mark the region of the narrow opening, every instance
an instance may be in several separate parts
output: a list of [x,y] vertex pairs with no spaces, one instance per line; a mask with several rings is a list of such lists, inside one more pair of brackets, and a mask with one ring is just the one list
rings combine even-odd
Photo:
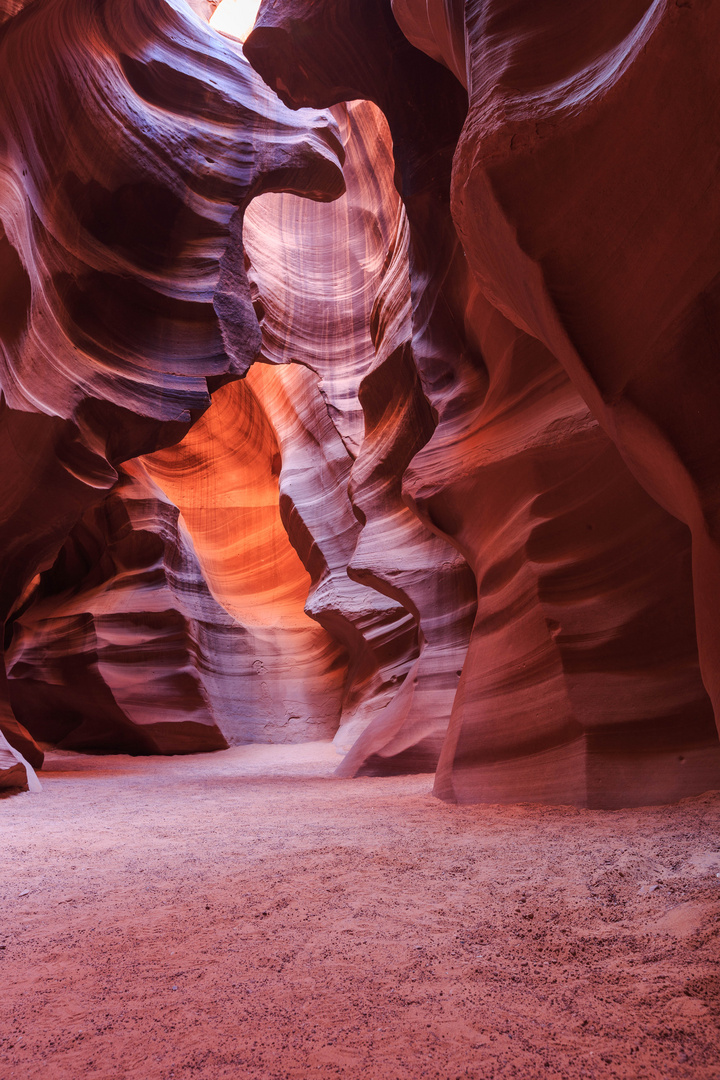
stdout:
[[214,29],[244,42],[249,35],[254,25],[260,5],[260,0],[221,0],[209,22]]

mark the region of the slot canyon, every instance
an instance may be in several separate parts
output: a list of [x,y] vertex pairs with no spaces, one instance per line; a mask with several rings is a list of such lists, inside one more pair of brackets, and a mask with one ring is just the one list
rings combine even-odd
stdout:
[[311,1076],[371,1080],[718,1080],[720,1060],[720,0],[0,0],[0,1080],[302,1080]]

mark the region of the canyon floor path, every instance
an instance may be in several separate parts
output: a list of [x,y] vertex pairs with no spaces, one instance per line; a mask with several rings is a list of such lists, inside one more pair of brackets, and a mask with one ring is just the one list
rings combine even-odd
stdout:
[[149,1080],[340,1077],[380,1080],[613,1077],[709,1080],[720,1075],[720,792],[673,805],[611,812],[528,806],[449,806],[431,797],[431,775],[341,780],[332,775],[339,759],[328,743],[293,746],[246,746],[215,754],[168,758],[95,757],[50,751],[42,776],[43,792],[0,800],[0,1077],[4,1080]]

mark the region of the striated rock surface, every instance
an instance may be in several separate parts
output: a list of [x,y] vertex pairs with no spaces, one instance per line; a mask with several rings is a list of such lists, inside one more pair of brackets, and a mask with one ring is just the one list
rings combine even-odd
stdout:
[[0,0],[0,25],[11,17],[17,14],[30,0]]
[[243,61],[239,46],[213,31],[180,0],[135,0],[123,5],[54,0],[43,4],[5,6],[0,41],[0,286],[0,446],[6,467],[0,480],[0,619],[20,608],[36,574],[50,567],[71,527],[116,484],[118,462],[177,441],[210,403],[210,392],[244,373],[259,351],[260,335],[244,270],[242,219],[247,202],[262,191],[289,190],[318,199],[334,198],[343,190],[337,155],[340,148],[329,115],[289,113]]
[[[452,69],[469,88],[469,113],[454,159],[453,214],[477,282],[490,303],[552,350],[637,479],[654,499],[692,529],[697,634],[703,679],[718,712],[719,635],[714,610],[718,590],[715,527],[719,445],[714,424],[718,383],[708,359],[718,332],[713,303],[720,210],[704,179],[717,172],[717,148],[702,134],[717,125],[717,12],[711,4],[625,3],[576,5],[571,12],[483,0],[463,6],[422,0],[392,0],[399,24],[413,43]],[[648,581],[646,575],[659,553],[655,528],[641,538],[638,525],[646,519],[638,496],[616,524],[617,540],[634,530],[639,566],[629,568],[637,599],[642,589],[648,614],[666,593],[665,638],[654,618],[644,633],[625,643],[627,660],[615,659],[621,675],[632,656],[636,677],[599,681],[593,695],[603,709],[599,740],[591,733],[590,771],[607,772],[597,759],[598,745],[616,743],[612,765],[622,769],[622,731],[610,736],[612,719],[633,682],[626,713],[645,729],[641,742],[652,763],[651,775],[632,782],[650,798],[669,797],[675,788],[667,768],[687,776],[686,733],[698,735],[708,708],[693,704],[697,689],[682,704],[685,661],[695,670],[695,647],[690,635],[686,577],[675,569],[675,599],[665,569]],[[703,763],[697,783],[716,784],[705,721],[706,738],[691,751]],[[472,790],[467,773],[471,757],[465,724],[454,763],[466,774],[459,786]],[[442,772],[448,785],[452,768],[449,742]],[[671,738],[664,711],[679,711]],[[564,619],[556,631],[566,650]],[[645,700],[655,693],[659,704],[648,709]]]
[[[290,742],[332,736],[336,728],[344,669],[334,642],[316,641],[323,633],[316,627],[298,629],[271,596],[260,598],[257,575],[246,575],[254,591],[245,593],[244,621],[240,620],[242,589],[236,582],[232,615],[212,596],[191,538],[176,506],[169,501],[151,477],[163,470],[154,458],[124,465],[118,485],[101,506],[87,513],[71,534],[52,570],[44,574],[29,605],[14,623],[14,637],[7,653],[10,697],[16,714],[40,739],[67,749],[108,752],[175,753],[220,749],[231,743],[261,740]],[[251,557],[252,530],[235,529],[235,536],[246,541],[244,554]],[[196,453],[207,434],[203,420],[192,433]],[[253,514],[257,507],[238,508],[246,489],[235,492],[234,513]],[[234,385],[218,392],[219,404],[245,387]],[[192,475],[184,475],[186,490],[192,492]],[[280,525],[276,493],[273,509]]]
[[[720,699],[718,626],[716,375],[718,208],[711,183],[717,172],[717,12],[712,5],[620,0],[567,7],[486,0],[265,0],[244,51],[270,89],[250,69],[239,43],[208,28],[212,0],[134,0],[129,5],[7,2],[0,9],[0,199],[0,427],[0,615],[5,623],[8,679],[0,685],[0,728],[16,751],[40,763],[44,740],[82,749],[181,752],[243,742],[335,737],[343,776],[437,767],[436,794],[453,801],[546,801],[610,807],[679,798],[720,784],[720,749],[711,706]],[[25,767],[2,752],[12,779]]]
[[[442,287],[460,251],[449,214],[449,171],[452,151],[465,111],[465,94],[453,79],[406,43],[385,4],[315,8],[299,3],[287,6],[262,5],[255,29],[246,42],[246,54],[289,105],[322,99],[326,105],[349,95],[370,99],[385,111],[394,148],[394,180],[400,183],[404,204],[396,216],[382,282],[377,282],[369,326],[376,355],[358,393],[365,413],[365,439],[352,472],[351,495],[363,528],[349,570],[350,576],[394,597],[419,616],[420,629],[412,669],[390,707],[380,712],[342,765],[343,773],[407,766],[414,760],[428,768],[437,758],[465,649],[474,605],[474,584],[466,563],[444,540],[423,527],[402,500],[401,481],[404,466],[431,434],[436,422],[431,387],[448,382],[448,370],[439,341],[458,341],[448,294]],[[441,117],[432,103],[441,97],[447,106]],[[323,48],[337,67],[319,62]],[[398,195],[386,189],[384,200],[395,204]],[[415,152],[414,136],[428,151]]]
[[[465,801],[559,801],[608,806],[677,797],[715,785],[720,778],[720,752],[698,666],[687,531],[644,493],[550,350],[533,335],[528,320],[514,319],[493,289],[493,267],[475,288],[457,246],[450,210],[450,162],[441,142],[432,173],[423,170],[437,136],[425,115],[415,119],[386,88],[421,64],[405,50],[397,48],[385,5],[368,10],[296,1],[263,5],[246,54],[289,104],[328,105],[348,91],[384,103],[393,137],[398,179],[410,222],[409,263],[412,286],[412,348],[410,365],[396,370],[396,383],[408,397],[416,379],[429,419],[416,412],[401,442],[407,458],[395,458],[394,482],[405,474],[402,497],[434,531],[452,540],[474,569],[478,584],[478,613],[435,788],[443,797]],[[462,77],[465,33],[460,5],[399,5],[398,16],[410,39]],[[424,65],[424,77],[436,94],[447,78]],[[393,74],[381,76],[376,59],[385,50],[393,56]],[[484,252],[502,261],[505,250],[483,239]],[[392,442],[392,425],[379,425],[379,441]],[[518,292],[525,286],[520,264],[511,283]],[[370,56],[369,33],[386,37]],[[466,206],[467,232],[479,226]],[[455,220],[460,211],[455,157]]]
[[[346,751],[368,726],[381,728],[351,771],[364,767],[367,756],[390,746],[371,769],[435,767],[468,639],[474,592],[470,570],[455,550],[425,529],[399,500],[396,465],[414,416],[404,388],[387,415],[400,411],[395,436],[383,438],[382,410],[371,413],[370,402],[392,392],[410,331],[406,219],[392,181],[392,161],[384,118],[371,104],[363,103],[335,110],[345,149],[346,196],[324,208],[289,195],[267,195],[254,201],[246,213],[244,238],[255,305],[263,330],[262,360],[241,384],[218,391],[212,407],[180,445],[145,458],[144,466],[183,513],[208,584],[225,609],[265,641],[256,645],[256,665],[266,697],[259,703],[251,694],[245,709],[265,718],[254,726],[259,739],[274,737],[267,712],[285,721],[283,701],[294,678],[296,729],[317,738],[317,716],[341,716],[336,745]],[[289,671],[267,662],[269,643],[275,641]],[[341,702],[337,693],[339,675],[345,679]]]
[[[717,707],[720,684],[719,634],[714,609],[720,581],[717,568],[717,483],[720,447],[715,423],[718,389],[716,366],[719,205],[713,194],[719,154],[712,133],[718,125],[718,12],[715,4],[624,3],[576,5],[568,23],[556,10],[478,0],[466,6],[464,25],[471,110],[456,154],[453,188],[454,215],[475,274],[487,296],[519,326],[525,327],[553,351],[637,478],[655,499],[691,528],[698,636],[704,681]],[[425,4],[402,2],[400,20],[415,40],[429,29]],[[460,37],[463,12],[453,12],[453,39]],[[438,34],[435,47],[447,61],[447,45]]]
[[452,444],[441,431],[412,463],[404,484],[419,508],[450,534],[469,560],[478,582],[478,612],[436,780],[436,793],[457,801],[546,801],[608,806],[660,801],[715,786],[720,776],[720,753],[711,706],[700,677],[694,628],[689,533],[640,488],[560,367],[542,345],[514,327],[478,293],[470,310],[490,379],[486,396],[465,416]]
[[[246,217],[246,244],[263,314],[263,355],[276,364],[292,360],[317,372],[315,377],[295,366],[281,371],[285,401],[270,408],[282,444],[281,503],[290,536],[314,579],[306,610],[347,645],[351,665],[337,746],[345,751],[362,732],[342,766],[344,773],[434,767],[447,725],[473,613],[474,583],[468,567],[457,551],[422,525],[402,501],[400,486],[403,467],[435,426],[412,365],[407,217],[393,184],[393,162],[386,122],[375,106],[363,101],[335,111],[345,143],[346,196],[327,207],[281,195],[255,200]],[[255,367],[248,378],[256,381],[266,369]]]
[[392,181],[392,165],[383,117],[367,103],[335,109],[345,147],[346,196],[324,208],[288,195],[267,195],[255,200],[246,217],[245,242],[250,261],[249,275],[262,317],[263,357],[277,367],[256,366],[249,375],[271,416],[281,450],[281,508],[288,533],[312,580],[306,610],[347,648],[350,664],[337,745],[345,750],[376,713],[387,707],[417,654],[417,622],[402,602],[351,580],[347,572],[363,526],[348,494],[352,470],[364,442],[364,420],[357,390],[376,359],[370,329],[371,315],[395,229],[399,205]]
[[178,513],[135,465],[120,470],[120,479],[112,494],[98,507],[87,512],[72,532],[52,569],[42,575],[31,601],[13,623],[14,638],[6,653],[9,693],[15,714],[42,741],[67,749],[105,752],[162,753],[224,748],[227,744],[214,721],[203,679],[204,660],[200,624],[191,614],[202,615],[203,603],[216,616],[189,543],[179,527]]
[[[342,187],[330,117],[287,112],[262,86],[231,41],[211,31],[181,0],[135,0],[120,12],[113,4],[79,5],[70,0],[52,0],[21,13],[6,24],[0,44],[4,66],[2,167],[2,249],[7,285],[25,305],[8,312],[3,330],[4,392],[8,405],[78,422],[86,439],[92,435],[113,460],[128,454],[123,441],[152,444],[179,434],[209,405],[208,389],[245,372],[259,350],[260,337],[244,274],[241,217],[251,196],[280,187],[322,199],[339,195]],[[109,438],[106,428],[111,417],[119,430]]]
[[224,648],[228,686],[217,691],[223,698],[221,727],[230,742],[262,741],[289,742],[332,737],[337,730],[348,660],[342,645],[304,612],[310,579],[285,530],[281,516],[279,484],[282,462],[273,416],[252,372],[246,381],[219,390],[211,409],[180,445],[145,458],[144,466],[180,508],[192,538],[202,572],[214,598],[241,628]]
[[347,572],[362,527],[354,515],[347,490],[353,461],[330,417],[315,374],[297,364],[274,368],[257,366],[248,376],[272,420],[282,455],[280,507],[287,533],[308,571],[310,588],[305,590],[307,615],[318,622],[333,639],[344,645],[348,659],[339,730],[334,738],[339,749],[346,749],[377,712],[386,709],[408,670],[417,649],[417,624],[411,613],[398,601],[352,581]]

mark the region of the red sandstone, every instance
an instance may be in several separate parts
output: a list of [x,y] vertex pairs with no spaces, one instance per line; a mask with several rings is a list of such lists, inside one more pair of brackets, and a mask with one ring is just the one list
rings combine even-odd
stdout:
[[[451,801],[534,801],[612,807],[674,800],[718,785],[715,505],[718,466],[714,368],[717,199],[705,193],[715,166],[716,43],[716,4],[580,4],[563,24],[555,8],[499,2],[265,0],[245,46],[209,27],[210,0],[134,0],[124,8],[57,0],[37,5],[8,0],[0,8],[0,60],[6,73],[0,103],[0,449],[0,607],[5,629],[0,726],[12,748],[40,767],[43,745],[139,753],[183,753],[240,743],[334,738],[343,777],[437,768],[435,793]],[[7,756],[6,784],[24,768]]]

